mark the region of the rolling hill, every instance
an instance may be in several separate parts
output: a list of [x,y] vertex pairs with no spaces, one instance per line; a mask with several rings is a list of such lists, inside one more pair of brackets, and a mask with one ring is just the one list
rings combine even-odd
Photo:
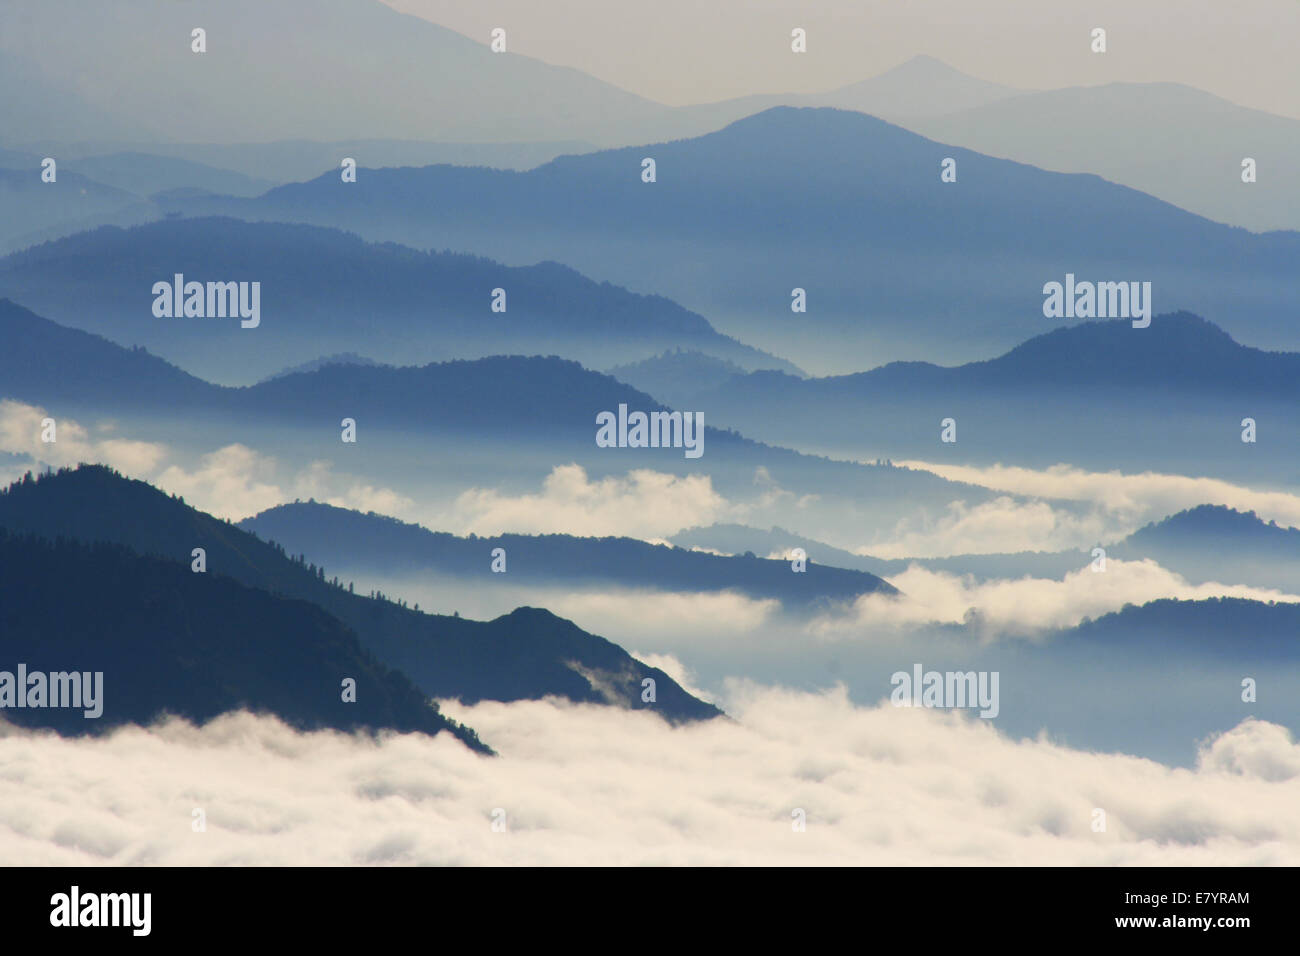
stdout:
[[[661,359],[654,380],[670,385],[674,401],[711,410],[713,420],[757,439],[839,457],[932,461],[960,454],[969,463],[1012,463],[1042,468],[1063,462],[1082,467],[1221,475],[1250,484],[1292,481],[1296,475],[1291,449],[1300,437],[1300,423],[1290,411],[1300,396],[1300,352],[1269,351],[1240,343],[1219,325],[1189,313],[1155,315],[1149,328],[1135,329],[1125,320],[1080,322],[1041,333],[992,359],[947,367],[925,362],[897,362],[843,376],[801,377],[769,371],[690,379],[671,368],[678,358]],[[940,444],[940,422],[950,416],[958,423],[956,444]],[[1256,421],[1257,443],[1242,442],[1244,419]],[[846,410],[869,410],[868,414],[846,414]]]
[[[501,353],[562,354],[598,367],[647,356],[671,346],[701,349],[746,366],[792,369],[789,364],[717,333],[706,319],[659,296],[634,294],[606,283],[596,283],[553,261],[517,268],[469,255],[423,252],[394,244],[369,244],[338,230],[296,225],[202,219],[160,221],[124,230],[108,226],[0,258],[0,292],[64,323],[131,344],[141,344],[207,378],[261,377],[328,352],[363,350],[378,360],[403,363]],[[240,318],[160,318],[153,313],[155,282],[171,283],[179,272],[187,281],[260,283],[260,312],[257,327],[243,329]]]
[[[648,412],[665,409],[661,403],[611,377],[555,357],[502,356],[408,367],[332,365],[239,388],[209,385],[145,351],[125,349],[96,336],[54,324],[13,303],[0,301],[0,331],[12,345],[0,355],[0,396],[43,406],[56,414],[95,420],[112,415],[122,428],[144,428],[159,439],[181,444],[201,436],[207,443],[262,445],[268,453],[309,462],[364,446],[363,468],[385,471],[385,484],[408,480],[421,495],[438,481],[458,486],[523,487],[542,480],[558,465],[578,463],[596,477],[643,469],[685,476],[705,474],[719,493],[750,497],[758,484],[769,486],[809,521],[840,530],[854,513],[867,523],[895,523],[900,508],[943,507],[956,498],[978,503],[991,497],[984,489],[939,478],[929,472],[832,460],[758,443],[710,424],[712,412],[706,410],[703,458],[689,459],[681,449],[601,448],[594,443],[596,413],[623,405]],[[341,445],[338,426],[344,416],[358,421],[365,446]],[[355,455],[346,457],[339,467],[357,468]],[[783,488],[815,497],[802,500]]]

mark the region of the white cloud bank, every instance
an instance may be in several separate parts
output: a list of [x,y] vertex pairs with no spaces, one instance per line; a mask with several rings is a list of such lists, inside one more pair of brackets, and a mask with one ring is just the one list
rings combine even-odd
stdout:
[[915,564],[889,580],[903,593],[898,596],[868,594],[860,596],[844,612],[822,615],[808,625],[811,632],[823,637],[861,635],[865,629],[884,627],[900,628],[931,623],[950,624],[968,623],[981,637],[1032,636],[1051,630],[1073,627],[1084,620],[1122,609],[1127,604],[1142,605],[1159,599],[1200,600],[1216,597],[1233,597],[1259,601],[1300,602],[1300,596],[1265,588],[1207,582],[1196,585],[1151,560],[1124,561],[1109,559],[1106,572],[1095,572],[1087,565],[1059,580],[1043,578],[997,579],[978,582],[972,577],[931,570]]
[[[926,470],[949,480],[974,484],[1007,494],[1053,500],[1018,503],[1006,496],[973,507],[957,501],[943,514],[928,522],[902,521],[890,535],[859,550],[879,557],[923,557],[953,554],[1079,548],[1121,538],[1145,524],[1203,504],[1223,505],[1242,511],[1254,511],[1265,521],[1272,520],[1289,527],[1300,527],[1300,495],[1282,491],[1260,490],[1214,478],[1155,473],[1090,472],[1062,463],[1043,470],[1001,465],[985,467],[902,460],[899,465]],[[1069,510],[1061,507],[1061,502],[1076,502],[1082,507]]]
[[1017,500],[1004,495],[972,506],[961,500],[951,502],[937,517],[922,513],[900,518],[893,529],[867,545],[854,549],[856,553],[886,559],[938,557],[965,554],[1009,553],[1079,549],[1123,536],[1137,527],[1132,518],[1095,507],[1080,512],[1061,507],[1059,503],[1037,500]]
[[[358,477],[333,473],[328,462],[314,461],[295,469],[270,456],[238,443],[224,446],[191,462],[181,460],[167,444],[113,438],[109,424],[89,426],[68,418],[57,418],[57,442],[41,441],[44,408],[10,400],[0,400],[0,450],[29,457],[34,464],[0,466],[0,481],[14,481],[26,471],[75,466],[83,462],[105,464],[130,477],[142,479],[217,517],[239,520],[279,504],[309,498],[335,506],[375,512],[459,534],[564,533],[585,536],[621,535],[659,541],[689,526],[734,519],[748,512],[715,491],[708,475],[679,476],[642,469],[594,480],[577,464],[554,466],[537,492],[511,495],[488,488],[469,488],[451,502],[417,501],[392,489],[374,485]],[[790,495],[758,477],[760,507]]]
[[[121,730],[102,740],[68,740],[10,730],[0,743],[0,864],[920,864],[1243,865],[1300,864],[1300,748],[1280,726],[1249,720],[1202,746],[1196,769],[1172,769],[1145,759],[1074,751],[1043,740],[1015,743],[977,719],[918,709],[853,706],[842,688],[815,695],[732,684],[727,697],[732,719],[673,729],[649,714],[546,702],[447,707],[448,712],[473,724],[502,756],[478,758],[447,736],[389,735],[377,741],[334,733],[297,734],[272,719],[230,714],[200,730],[180,722]],[[507,832],[491,830],[494,808],[506,811]],[[206,833],[190,829],[195,807],[206,812]],[[791,829],[795,809],[806,812],[806,833]],[[1106,830],[1093,832],[1094,808],[1106,811]]]
[[641,468],[624,475],[591,480],[582,466],[571,464],[554,467],[538,493],[510,496],[491,489],[473,488],[459,495],[451,512],[436,525],[487,536],[505,533],[537,534],[564,533],[585,536],[623,535],[649,539],[665,538],[689,526],[714,523],[732,511],[726,499],[715,490],[708,475],[678,476]]
[[0,451],[28,456],[36,465],[12,465],[0,469],[0,481],[14,481],[26,471],[75,466],[81,463],[106,464],[127,476],[144,480],[168,493],[183,496],[188,503],[218,517],[238,520],[284,502],[313,497],[330,505],[391,514],[409,512],[414,502],[392,490],[376,487],[354,477],[333,474],[328,463],[317,460],[296,471],[285,468],[276,459],[241,444],[231,444],[204,455],[191,465],[181,461],[166,444],[114,438],[111,424],[86,425],[64,416],[56,419],[56,442],[42,442],[42,420],[49,416],[46,409],[10,400],[0,400]]
[[[52,416],[41,407],[6,399],[0,401],[0,451],[28,455],[37,461],[55,467],[73,466],[84,461],[106,464],[127,474],[137,475],[153,471],[165,457],[166,447],[156,443],[133,441],[112,437],[112,427],[105,426],[92,430],[71,419]],[[54,418],[54,441],[46,442],[42,437],[45,431],[44,420]]]

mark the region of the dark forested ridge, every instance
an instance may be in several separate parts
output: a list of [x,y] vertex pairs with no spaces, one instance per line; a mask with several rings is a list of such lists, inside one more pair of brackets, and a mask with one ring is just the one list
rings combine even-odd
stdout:
[[1174,549],[1188,546],[1203,549],[1228,549],[1232,552],[1248,549],[1256,558],[1272,557],[1294,561],[1300,560],[1300,529],[1278,525],[1274,520],[1266,522],[1253,511],[1245,512],[1224,506],[1207,504],[1179,512],[1160,521],[1147,524],[1124,540],[1125,545],[1134,549]]
[[374,513],[365,514],[312,501],[277,506],[238,523],[240,527],[336,564],[388,572],[427,572],[454,577],[481,577],[488,573],[491,550],[500,547],[506,551],[511,582],[574,584],[585,582],[682,591],[734,590],[756,598],[773,598],[800,605],[829,600],[849,600],[861,594],[879,591],[895,593],[889,584],[871,573],[812,563],[796,574],[789,561],[755,556],[723,556],[677,547],[665,547],[626,537],[593,538],[559,534],[541,535],[456,536]]
[[[21,726],[50,728],[65,734],[91,733],[126,723],[146,723],[166,713],[202,722],[237,708],[270,713],[301,729],[387,729],[435,734],[445,729],[475,750],[489,752],[473,731],[445,717],[405,676],[383,665],[362,647],[352,631],[316,605],[250,588],[223,574],[195,573],[183,563],[140,555],[121,545],[45,539],[0,529],[0,669],[14,674],[21,663],[29,672],[102,672],[101,716],[87,719],[84,708],[5,708],[2,717]],[[355,680],[355,701],[344,701],[343,680]]]
[[[362,645],[387,665],[405,673],[427,696],[467,701],[537,699],[552,695],[578,701],[652,710],[673,721],[709,718],[721,712],[689,694],[665,673],[635,660],[620,647],[542,609],[523,608],[488,622],[424,613],[380,596],[355,595],[347,584],[327,578],[323,569],[303,555],[292,557],[277,545],[191,507],[141,481],[126,479],[104,466],[83,466],[16,483],[0,495],[0,528],[50,539],[67,538],[123,544],[138,552],[189,565],[193,548],[205,548],[207,573],[227,575],[248,586],[314,604],[355,631]],[[655,680],[656,701],[642,702],[642,680]]]
[[1142,605],[1127,605],[1120,610],[1084,621],[1061,637],[1071,643],[1136,647],[1152,651],[1168,651],[1171,662],[1206,653],[1241,664],[1262,662],[1290,662],[1294,660],[1297,643],[1300,639],[1300,603],[1268,602],[1229,597],[1216,597],[1198,600],[1158,599]]

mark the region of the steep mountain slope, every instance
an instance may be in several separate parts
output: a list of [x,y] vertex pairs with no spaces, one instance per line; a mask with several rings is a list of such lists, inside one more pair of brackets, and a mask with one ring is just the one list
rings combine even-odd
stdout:
[[[717,709],[689,695],[666,674],[638,662],[617,646],[543,610],[523,608],[488,623],[422,613],[378,597],[364,597],[325,577],[323,569],[301,557],[295,561],[276,546],[171,498],[145,483],[124,478],[101,466],[86,466],[14,485],[0,499],[0,526],[14,533],[118,543],[144,554],[188,562],[194,548],[205,548],[208,573],[226,575],[245,585],[314,604],[355,631],[363,646],[387,665],[403,672],[427,695],[468,701],[533,699],[552,694],[577,701],[652,708],[669,720],[701,719],[718,714]],[[648,676],[657,682],[657,702],[643,704],[641,681]]]
[[[66,734],[89,733],[173,713],[201,723],[227,711],[243,708],[273,713],[300,729],[387,729],[433,733],[446,730],[475,750],[487,750],[472,731],[444,717],[406,677],[383,666],[362,649],[352,631],[311,603],[274,596],[219,574],[194,573],[184,563],[141,556],[122,546],[45,540],[0,529],[0,666],[12,675],[20,663],[31,673],[80,672],[82,676],[80,707],[56,707],[48,695],[43,708],[6,706],[0,716],[22,726],[52,728]],[[344,700],[344,680],[355,681],[355,699]]]

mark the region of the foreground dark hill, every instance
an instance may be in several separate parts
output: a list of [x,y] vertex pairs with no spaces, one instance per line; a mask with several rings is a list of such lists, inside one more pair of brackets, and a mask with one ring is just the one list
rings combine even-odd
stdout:
[[[1095,176],[1052,173],[935,142],[859,112],[782,108],[761,112],[701,137],[562,158],[523,173],[443,166],[367,170],[353,188],[339,188],[336,175],[279,187],[258,198],[180,205],[185,211],[340,226],[370,238],[468,250],[513,263],[555,258],[591,275],[641,291],[659,292],[707,315],[720,328],[815,371],[848,371],[899,357],[961,362],[1011,347],[1055,321],[1043,318],[1043,285],[1072,273],[1082,281],[1150,281],[1155,312],[1189,309],[1232,319],[1228,330],[1269,347],[1296,347],[1300,293],[1289,279],[1300,256],[1300,233],[1255,234],[1215,223]],[[957,161],[957,182],[940,182],[940,164],[947,157]],[[794,287],[807,291],[807,313],[790,312]],[[656,160],[656,182],[642,182],[642,161]]]
[[[282,548],[188,506],[140,481],[128,480],[101,466],[85,466],[14,485],[0,499],[0,526],[14,533],[115,543],[178,562],[190,562],[193,548],[205,548],[208,573],[226,575],[245,585],[316,605],[354,631],[364,647],[387,665],[405,673],[426,695],[467,701],[537,699],[551,694],[577,701],[653,709],[671,721],[714,717],[717,709],[689,695],[667,675],[634,659],[618,646],[539,609],[522,608],[488,623],[423,613],[379,596],[356,595],[303,556],[293,560]],[[656,681],[657,702],[642,703],[642,680],[648,676]]]
[[281,505],[240,522],[239,527],[350,571],[364,569],[383,574],[414,574],[480,579],[495,547],[506,550],[507,572],[495,581],[575,587],[610,586],[696,592],[732,590],[757,598],[776,598],[792,606],[850,599],[867,592],[895,593],[888,583],[873,575],[810,562],[802,573],[793,572],[790,562],[752,557],[728,557],[654,545],[630,538],[587,538],[568,535],[465,537],[433,531],[388,517],[312,502]]
[[[0,668],[13,675],[21,662],[29,673],[103,672],[94,719],[85,718],[87,699],[81,707],[5,708],[0,717],[22,726],[51,728],[65,734],[91,733],[128,723],[145,724],[167,713],[202,722],[237,708],[272,713],[299,729],[387,729],[435,734],[444,729],[477,751],[488,752],[473,731],[447,718],[403,675],[384,666],[361,647],[352,631],[317,606],[247,587],[222,574],[194,573],[184,563],[139,555],[118,545],[60,540],[53,542],[0,530]],[[355,681],[355,700],[344,701],[343,681]]]
[[[128,344],[140,344],[206,378],[226,381],[256,379],[331,352],[363,350],[374,359],[404,363],[497,354],[505,350],[529,354],[562,354],[599,368],[675,347],[700,349],[748,367],[794,368],[716,332],[706,319],[660,296],[635,294],[607,283],[597,283],[554,261],[514,269],[476,256],[420,251],[391,243],[371,244],[338,230],[279,223],[250,223],[224,218],[162,220],[124,230],[107,226],[0,258],[0,293],[60,322]],[[154,283],[171,283],[177,273],[187,282],[259,282],[259,324],[245,329],[239,317],[159,317],[154,314]],[[504,304],[505,311],[493,311],[494,301]]]

